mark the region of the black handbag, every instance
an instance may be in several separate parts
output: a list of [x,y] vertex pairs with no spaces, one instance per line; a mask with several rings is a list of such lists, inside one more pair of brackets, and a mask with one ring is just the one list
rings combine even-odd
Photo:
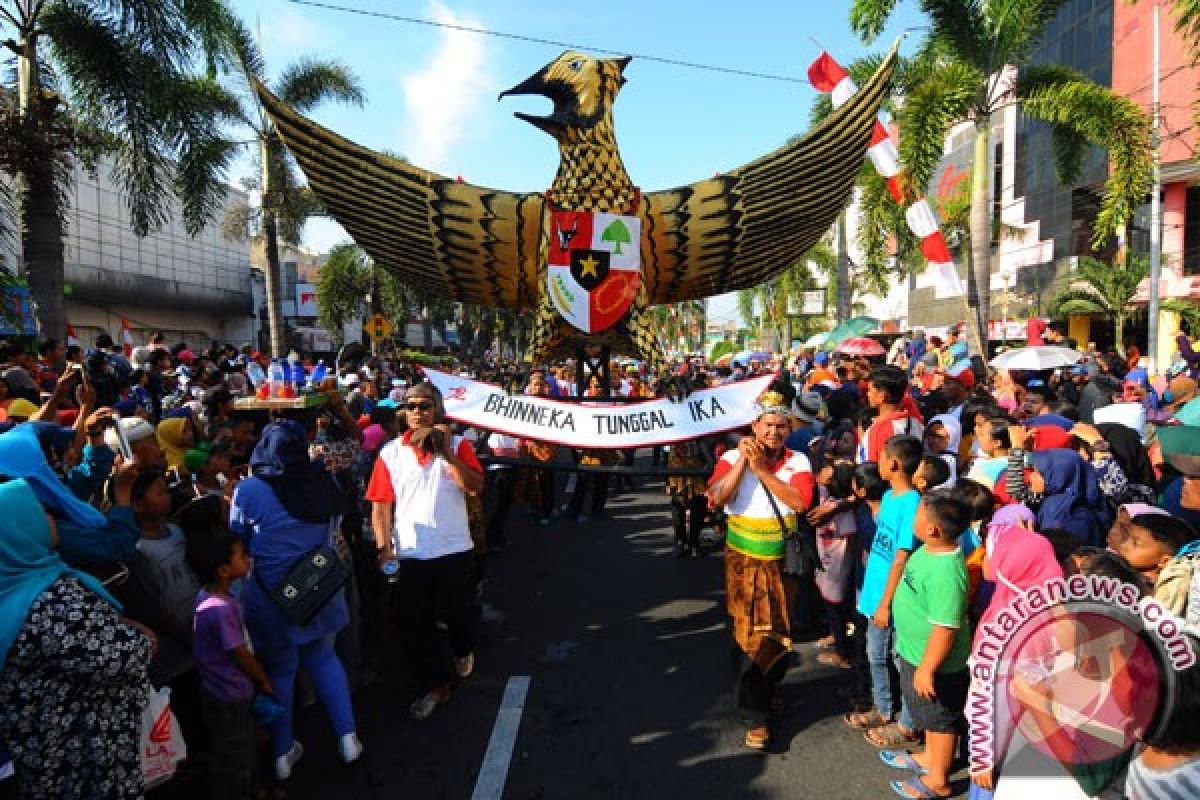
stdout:
[[[260,574],[255,571],[255,579],[261,589],[294,625],[306,626],[315,616],[342,588],[351,576],[349,570],[337,552],[331,537],[330,541],[308,553],[293,563],[280,583],[273,589],[268,589],[263,582]],[[330,530],[340,523],[340,517],[334,517]]]
[[784,561],[783,570],[784,574],[802,578],[812,577],[818,571],[823,571],[816,545],[815,532],[803,515],[797,514],[797,528],[793,530],[787,524],[772,493],[763,484],[762,486],[782,531],[784,540]]

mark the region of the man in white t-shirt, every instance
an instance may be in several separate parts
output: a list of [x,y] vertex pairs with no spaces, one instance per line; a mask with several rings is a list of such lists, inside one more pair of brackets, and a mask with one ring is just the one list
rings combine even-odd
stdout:
[[[365,498],[373,503],[372,525],[383,565],[395,564],[400,628],[406,654],[416,675],[423,684],[423,694],[410,705],[410,715],[423,720],[449,698],[452,677],[465,679],[472,673],[479,617],[472,543],[468,521],[466,495],[480,493],[484,484],[484,472],[470,443],[445,426],[441,393],[432,384],[422,383],[407,391],[404,408],[409,431],[383,447],[375,464]],[[437,621],[445,622],[455,659],[453,674],[442,658]]]

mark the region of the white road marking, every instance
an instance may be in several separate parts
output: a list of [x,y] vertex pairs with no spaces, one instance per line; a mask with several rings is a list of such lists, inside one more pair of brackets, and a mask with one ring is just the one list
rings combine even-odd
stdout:
[[508,680],[471,800],[501,800],[508,770],[512,757],[530,681],[530,676],[511,676]]

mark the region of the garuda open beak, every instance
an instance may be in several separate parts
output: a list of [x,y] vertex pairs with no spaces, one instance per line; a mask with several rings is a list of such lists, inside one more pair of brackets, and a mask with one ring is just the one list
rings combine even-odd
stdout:
[[554,103],[552,114],[545,116],[538,116],[516,111],[514,116],[530,123],[550,134],[556,136],[571,124],[577,110],[577,101],[570,87],[558,81],[547,81],[545,77],[548,69],[543,69],[515,86],[500,93],[498,101],[508,96],[525,95],[538,95],[546,97]]

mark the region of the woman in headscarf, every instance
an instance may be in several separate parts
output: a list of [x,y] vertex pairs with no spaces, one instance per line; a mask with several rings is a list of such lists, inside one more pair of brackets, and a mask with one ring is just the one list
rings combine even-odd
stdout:
[[[971,657],[979,660],[982,645],[986,642],[985,627],[1031,589],[1051,580],[1063,578],[1063,574],[1050,541],[1033,530],[1034,516],[1024,505],[1012,504],[999,508],[986,528],[984,577],[994,585],[994,590],[977,626]],[[1006,724],[997,726],[997,737],[994,747],[996,772],[1001,772],[1003,760],[1009,749],[1010,741],[1023,708],[1010,709]],[[976,785],[971,796],[989,797],[996,780],[993,772],[971,775]],[[990,683],[976,688],[990,693],[993,689]],[[1023,652],[1023,658],[1031,655]]]
[[160,422],[156,429],[156,439],[165,456],[168,469],[176,469],[182,472],[186,470],[186,452],[194,444],[194,430],[191,415],[170,416]]
[[1099,487],[1096,471],[1073,450],[1060,448],[1032,452],[1032,468],[1027,477],[1028,484],[1014,494],[1009,486],[1014,499],[1025,504],[1035,511],[1039,530],[1059,529],[1066,530],[1086,544],[1101,546],[1110,524],[1111,516]]
[[1137,432],[1125,425],[1114,423],[1101,423],[1094,426],[1095,435],[1091,435],[1090,427],[1080,423],[1072,430],[1073,435],[1087,442],[1092,451],[1092,463],[1096,470],[1101,489],[1115,507],[1128,503],[1154,503],[1156,477],[1145,448]]
[[26,798],[57,800],[64,798],[142,798],[143,778],[138,754],[140,718],[147,696],[147,669],[154,643],[146,630],[119,619],[120,606],[94,577],[68,568],[54,551],[57,540],[56,526],[25,479],[0,485],[0,675],[0,740],[8,744],[14,758],[19,796]]
[[247,538],[254,563],[254,578],[243,583],[246,622],[255,648],[269,674],[278,699],[285,710],[270,727],[276,778],[285,781],[304,750],[293,738],[292,719],[293,690],[297,668],[303,663],[339,737],[339,753],[345,762],[355,761],[361,753],[346,674],[334,650],[335,635],[348,623],[349,615],[343,590],[336,593],[305,626],[291,623],[267,593],[279,586],[296,561],[331,542],[333,528],[340,516],[339,495],[333,480],[320,461],[310,460],[307,433],[299,421],[285,420],[267,425],[250,461],[252,476],[239,482],[232,499],[230,528]]
[[1010,371],[1006,369],[998,369],[996,373],[993,395],[998,406],[1010,415],[1015,414],[1020,407],[1023,391],[1022,387],[1014,380]]

